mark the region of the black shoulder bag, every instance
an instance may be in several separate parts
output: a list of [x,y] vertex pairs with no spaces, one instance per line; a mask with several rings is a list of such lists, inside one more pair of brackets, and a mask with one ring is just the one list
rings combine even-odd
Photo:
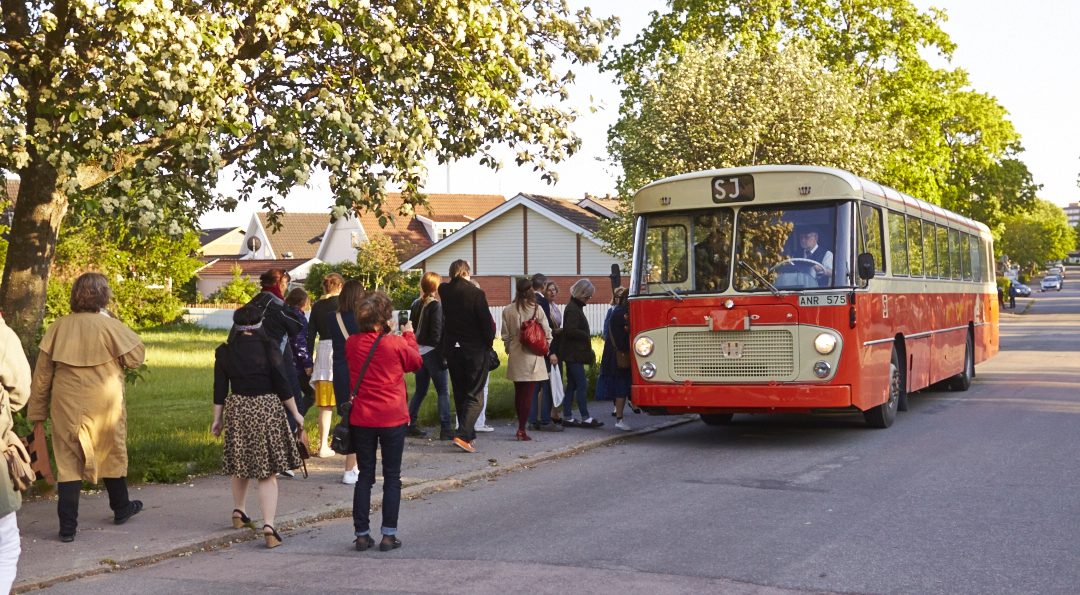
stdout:
[[[352,399],[349,401],[338,405],[338,411],[341,418],[339,422],[332,430],[331,447],[337,454],[346,455],[355,453],[350,437],[350,429],[349,418],[351,413]],[[361,369],[356,383],[351,392],[354,399],[357,394],[366,371],[375,352],[377,345],[385,334],[378,334]]]

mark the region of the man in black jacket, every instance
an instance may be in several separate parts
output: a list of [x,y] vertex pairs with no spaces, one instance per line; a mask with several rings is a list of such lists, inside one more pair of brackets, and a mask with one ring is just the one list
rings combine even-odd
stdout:
[[488,372],[489,356],[495,336],[495,327],[484,291],[471,283],[471,266],[466,260],[457,260],[450,264],[449,275],[451,280],[438,287],[444,315],[443,342],[443,352],[447,361],[459,425],[458,432],[453,441],[456,446],[468,452],[474,452],[475,425],[483,403],[483,391]]

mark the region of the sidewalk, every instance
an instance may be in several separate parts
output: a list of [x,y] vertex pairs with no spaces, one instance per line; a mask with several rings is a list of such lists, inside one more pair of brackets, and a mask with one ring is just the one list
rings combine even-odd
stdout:
[[[232,543],[254,539],[259,536],[250,529],[233,530],[230,518],[232,507],[228,478],[212,475],[173,485],[149,484],[131,487],[131,498],[144,501],[145,510],[122,526],[113,525],[105,492],[81,495],[77,540],[66,544],[59,541],[55,498],[25,503],[17,515],[23,543],[15,589],[16,593],[45,587],[60,581],[142,565],[166,558],[225,547]],[[403,499],[409,499],[542,462],[626,438],[684,423],[697,416],[653,417],[626,413],[633,432],[615,430],[608,403],[595,403],[592,412],[606,425],[596,429],[570,428],[560,433],[530,431],[532,442],[515,442],[516,422],[498,421],[494,433],[478,434],[476,454],[465,453],[447,442],[409,438],[406,444],[403,466]],[[279,499],[276,525],[288,548],[289,528],[329,518],[350,517],[353,486],[342,485],[343,456],[308,460],[308,479],[279,479]],[[249,493],[247,510],[257,528],[262,526],[254,487]],[[373,505],[381,502],[381,477],[373,491]]]

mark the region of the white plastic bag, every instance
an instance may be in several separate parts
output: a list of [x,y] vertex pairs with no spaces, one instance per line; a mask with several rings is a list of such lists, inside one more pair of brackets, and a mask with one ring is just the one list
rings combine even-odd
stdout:
[[550,365],[549,370],[549,380],[551,384],[551,389],[553,404],[554,407],[559,407],[563,402],[565,394],[564,388],[560,372],[557,365]]

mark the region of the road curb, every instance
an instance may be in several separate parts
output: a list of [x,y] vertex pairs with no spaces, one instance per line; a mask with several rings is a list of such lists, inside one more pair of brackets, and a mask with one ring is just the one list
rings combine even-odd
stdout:
[[[506,464],[499,463],[488,468],[456,474],[445,478],[429,480],[403,488],[402,499],[411,500],[542,464],[551,461],[568,457],[602,446],[638,436],[642,436],[679,426],[695,420],[698,416],[684,415],[658,424],[623,433],[606,435],[535,455]],[[198,552],[211,551],[230,547],[234,544],[252,541],[261,537],[257,531],[250,529],[233,531],[228,534],[182,545],[167,551],[123,560],[103,560],[101,568],[78,571],[14,586],[12,593],[25,593],[84,578],[141,567],[172,558],[188,556]],[[302,527],[323,521],[349,517],[352,513],[351,506],[329,506],[322,509],[305,511],[282,519],[278,524],[279,532],[286,533]],[[374,510],[381,506],[381,493],[372,493],[372,505]],[[484,453],[476,453],[479,458]]]

